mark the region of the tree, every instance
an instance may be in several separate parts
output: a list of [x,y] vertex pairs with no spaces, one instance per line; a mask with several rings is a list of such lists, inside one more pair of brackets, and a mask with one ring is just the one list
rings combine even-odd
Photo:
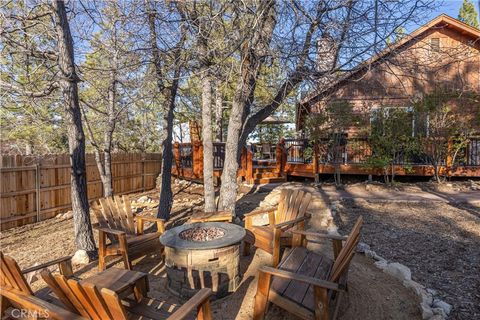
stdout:
[[394,106],[380,106],[373,115],[370,132],[368,134],[368,143],[371,150],[371,156],[367,158],[366,166],[376,168],[381,167],[383,171],[385,183],[393,183],[395,176],[395,164],[401,161],[408,162],[411,156],[417,154],[417,141],[412,132],[412,120],[413,112]]
[[344,154],[346,150],[347,137],[346,133],[352,126],[361,124],[364,113],[360,111],[355,112],[353,104],[343,101],[332,101],[325,106],[325,108],[314,114],[310,115],[306,121],[307,135],[318,147],[323,148],[322,153],[327,155],[327,160],[333,164],[335,171],[334,175],[335,183],[338,187],[342,184],[341,179],[341,165],[343,164]]
[[[148,0],[145,8],[149,31],[149,47],[151,55],[151,61],[158,93],[161,97],[163,105],[161,121],[162,135],[161,143],[162,147],[162,158],[160,198],[157,216],[164,219],[168,220],[173,202],[173,195],[171,187],[171,176],[173,152],[172,147],[174,112],[181,73],[182,73],[185,63],[183,54],[186,37],[186,33],[183,21],[184,17],[178,16],[171,17],[165,16],[158,17],[158,12],[156,7],[158,3]],[[161,38],[163,47],[159,46],[158,41],[157,22],[168,22],[170,30],[166,27],[161,31],[166,38]],[[171,12],[164,7],[162,13],[167,15]],[[172,34],[165,35],[169,30]],[[176,29],[178,32],[172,31]]]
[[[24,3],[15,8],[2,7],[2,19],[4,24],[2,30],[3,47],[24,64],[28,64],[27,60],[32,59],[36,60],[47,66],[48,73],[44,73],[38,76],[43,80],[39,83],[29,82],[35,78],[25,79],[22,84],[17,83],[15,74],[2,75],[1,87],[9,90],[12,95],[26,97],[33,100],[42,98],[46,99],[58,91],[61,93],[61,103],[63,107],[63,122],[67,132],[71,169],[71,197],[74,221],[75,241],[77,248],[86,251],[92,257],[96,257],[96,249],[90,219],[87,192],[85,157],[85,141],[78,95],[78,85],[79,79],[75,65],[73,41],[64,1],[53,1],[29,7]],[[19,35],[26,36],[30,34],[30,41],[23,43],[16,41]],[[36,37],[31,37],[34,33]]]
[[[134,91],[138,81],[132,83],[132,79],[138,71],[139,58],[131,48],[136,48],[129,34],[128,21],[129,16],[127,12],[122,12],[121,6],[115,2],[107,2],[100,8],[92,8],[98,11],[97,14],[102,17],[96,25],[98,30],[91,37],[87,34],[85,38],[90,38],[91,52],[86,55],[85,61],[82,65],[84,83],[81,94],[84,111],[84,119],[90,144],[92,145],[103,188],[103,197],[113,196],[112,173],[112,151],[114,144],[114,134],[121,119],[127,108],[133,104],[129,95]],[[96,18],[91,20],[96,23]]]
[[437,89],[431,93],[426,95],[414,105],[416,121],[418,127],[423,129],[416,132],[426,162],[433,166],[435,180],[440,184],[443,180],[441,173],[440,168],[455,163],[456,157],[459,153],[459,150],[464,148],[466,144],[480,123],[480,111],[478,108],[479,95],[471,92],[458,92],[442,89]]
[[[234,211],[238,185],[236,177],[241,150],[250,134],[259,123],[275,111],[291,95],[295,95],[295,89],[304,81],[353,70],[368,56],[377,53],[383,46],[388,36],[397,28],[415,19],[416,13],[429,7],[429,1],[350,1],[336,2],[312,1],[303,3],[297,2],[253,1],[251,6],[239,6],[234,8],[232,22],[241,21],[241,28],[236,26],[238,43],[238,67],[239,75],[230,113],[226,146],[226,154],[222,176],[219,205],[220,209]],[[259,78],[262,74],[262,67],[270,67],[273,60],[282,66],[277,78],[281,80],[273,82],[270,99],[262,104],[255,100],[255,94]],[[328,32],[331,44],[328,57],[321,63],[328,66],[317,72],[317,62],[313,54],[318,38],[327,37]],[[237,13],[242,19],[235,19]]]
[[474,3],[469,0],[464,0],[462,6],[459,11],[458,17],[458,21],[459,20],[467,24],[476,28],[479,28],[479,17],[476,11]]

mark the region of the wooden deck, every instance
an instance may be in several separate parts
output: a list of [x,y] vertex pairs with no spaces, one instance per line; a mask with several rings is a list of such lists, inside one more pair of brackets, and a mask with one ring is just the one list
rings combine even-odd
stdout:
[[[334,174],[337,167],[342,175],[364,175],[383,176],[383,168],[372,168],[365,165],[365,160],[368,155],[350,155],[347,146],[344,158],[340,159],[341,163],[332,163],[326,160],[329,156],[315,151],[308,159],[306,149],[315,150],[322,149],[308,146],[306,141],[301,139],[293,140],[287,140],[286,145],[276,145],[274,156],[269,159],[258,159],[253,147],[249,146],[245,147],[242,153],[238,175],[246,182],[250,184],[259,184],[285,181],[290,177],[314,178],[320,175]],[[200,141],[193,144],[174,144],[175,165],[172,170],[173,175],[184,179],[202,182],[203,178],[203,149]],[[480,177],[480,155],[476,155],[476,159],[468,159],[464,164],[449,164],[440,167],[440,174],[452,177]],[[429,177],[434,177],[434,170],[433,166],[423,163],[406,162],[405,164],[394,165],[394,171],[396,176]],[[225,153],[225,143],[214,143],[214,175],[218,184],[221,175]]]

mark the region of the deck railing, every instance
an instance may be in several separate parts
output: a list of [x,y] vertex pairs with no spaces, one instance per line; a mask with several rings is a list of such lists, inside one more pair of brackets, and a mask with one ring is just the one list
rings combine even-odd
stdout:
[[184,143],[179,145],[180,155],[180,163],[183,168],[192,168],[193,164],[193,153],[192,144],[188,143]]
[[[372,168],[365,165],[373,154],[367,138],[353,138],[345,140],[342,145],[333,146],[332,140],[324,139],[319,141],[315,144],[306,139],[285,139],[284,144],[280,143],[274,146],[270,146],[270,151],[266,157],[262,157],[255,149],[256,145],[249,145],[243,148],[238,175],[247,179],[253,179],[256,170],[259,166],[268,167],[271,171],[281,175],[290,173],[298,175],[309,173],[309,176],[324,172],[331,172],[331,166],[340,165],[353,174],[365,174],[371,172],[379,172]],[[203,147],[201,142],[174,144],[175,166],[173,170],[177,175],[199,180],[203,179]],[[480,137],[471,138],[466,148],[457,153],[457,157],[451,157],[444,163],[439,164],[450,174],[466,176],[480,176]],[[426,154],[409,155],[399,152],[394,164],[403,169],[410,167],[409,173],[405,169],[404,174],[411,174],[427,175],[431,174],[430,166],[431,162]],[[223,168],[225,159],[225,143],[213,143],[213,163],[216,176],[220,176],[220,172]],[[417,171],[410,171],[411,167],[417,168]]]

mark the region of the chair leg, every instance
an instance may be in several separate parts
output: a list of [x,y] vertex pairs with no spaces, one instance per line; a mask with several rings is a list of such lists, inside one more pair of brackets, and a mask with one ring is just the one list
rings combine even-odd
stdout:
[[315,314],[315,319],[322,320],[328,320],[329,318],[328,294],[327,289],[315,286],[314,287]]
[[263,320],[266,312],[268,301],[268,294],[270,287],[271,275],[267,273],[260,271],[259,276],[257,290],[255,297],[253,320]]
[[101,271],[105,270],[106,247],[106,233],[102,231],[99,231],[99,258],[98,267],[99,271]]
[[119,248],[121,252],[122,257],[124,264],[125,269],[129,270],[133,270],[132,269],[131,263],[128,256],[128,247],[125,235],[123,234],[119,236]]
[[197,319],[200,320],[210,320],[212,319],[212,315],[211,311],[210,304],[209,300],[207,300],[199,306],[198,305],[197,312]]

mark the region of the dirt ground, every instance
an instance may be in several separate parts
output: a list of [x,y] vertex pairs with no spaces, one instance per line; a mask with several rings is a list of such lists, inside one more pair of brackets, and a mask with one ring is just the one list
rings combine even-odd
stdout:
[[349,230],[359,215],[364,216],[365,222],[362,232],[362,241],[370,245],[373,250],[386,259],[399,262],[411,268],[413,280],[437,291],[440,298],[453,306],[453,310],[450,319],[480,319],[480,208],[472,205],[457,203],[433,202],[373,202],[363,199],[349,200],[340,201],[335,221],[341,233]]
[[[411,291],[403,287],[400,282],[377,269],[370,259],[358,254],[354,258],[349,275],[349,291],[340,308],[339,319],[422,319],[417,300]],[[74,253],[73,225],[71,219],[54,218],[46,221],[2,232],[0,239],[0,250],[16,259],[22,268]],[[257,282],[256,274],[259,266],[269,264],[270,256],[259,249],[246,256],[241,258],[241,270],[243,277],[239,290],[227,297],[212,303],[213,319],[251,319]],[[166,290],[166,274],[159,253],[154,253],[134,261],[134,269],[149,273],[150,293],[152,297],[166,300],[174,305],[183,303]],[[174,185],[175,199],[172,217],[167,227],[184,223],[193,211],[202,209],[202,186],[191,184]],[[239,210],[244,213],[256,208],[261,200],[265,198],[267,192],[254,192],[244,188],[238,202]],[[142,215],[155,214],[158,201],[158,191],[153,190],[145,193],[132,195],[132,199],[138,199],[143,196],[148,196],[147,202],[141,204],[133,203],[139,207],[137,211]],[[293,319],[293,316],[278,308],[272,306],[267,315],[267,319]],[[94,262],[87,266],[74,268],[77,276],[84,278],[96,273],[96,263]],[[341,215],[346,234],[349,230],[349,223],[355,215],[348,216]],[[312,247],[312,249],[330,253],[330,246]],[[45,285],[39,280],[31,284],[36,289]],[[367,223],[379,223],[367,215]],[[366,228],[367,232],[366,239],[370,239],[371,226]],[[379,248],[375,247],[379,253],[383,253]],[[402,261],[398,256],[396,260]]]

